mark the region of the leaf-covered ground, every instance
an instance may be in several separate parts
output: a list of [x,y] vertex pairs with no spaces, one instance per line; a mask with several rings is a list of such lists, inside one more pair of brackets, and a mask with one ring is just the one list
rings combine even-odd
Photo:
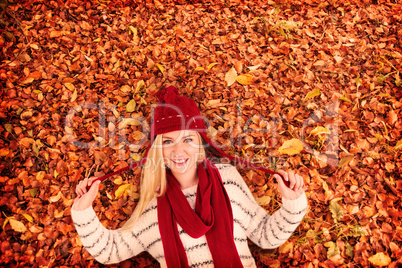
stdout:
[[[273,1],[161,1],[34,1],[0,0],[0,83],[1,87],[0,130],[0,209],[1,241],[0,266],[19,267],[101,266],[83,249],[70,218],[70,207],[75,197],[74,188],[83,176],[106,174],[139,159],[146,146],[152,104],[158,103],[154,93],[166,85],[176,85],[182,94],[193,98],[208,120],[213,140],[228,152],[274,168],[293,169],[305,178],[310,209],[303,222],[287,243],[277,250],[262,250],[249,243],[259,267],[366,267],[378,265],[396,267],[402,265],[402,181],[401,138],[402,4],[398,1],[385,0],[371,1]],[[111,228],[120,226],[132,211],[138,196],[139,170],[133,170],[106,181],[94,206],[102,222]],[[272,214],[279,206],[280,198],[272,177],[239,167],[258,202]],[[157,266],[147,254],[125,262],[124,266]]]

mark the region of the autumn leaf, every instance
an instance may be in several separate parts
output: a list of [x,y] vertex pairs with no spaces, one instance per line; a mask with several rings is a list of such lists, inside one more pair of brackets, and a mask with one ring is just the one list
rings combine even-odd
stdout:
[[23,223],[12,218],[11,219],[10,217],[9,222],[13,230],[15,230],[15,231],[23,233],[27,231],[27,229]]
[[333,241],[329,241],[324,244],[327,248],[328,246],[327,257],[329,259],[335,256],[340,254],[340,251],[337,245]]
[[292,241],[287,240],[286,242],[279,247],[279,252],[282,254],[287,254],[292,251],[292,250],[294,246],[294,242]]
[[58,192],[57,195],[50,197],[49,200],[51,203],[54,203],[59,201],[62,195],[62,193],[60,192]]
[[259,197],[259,198],[257,197],[256,199],[257,203],[261,206],[265,206],[269,205],[270,201],[271,201],[271,197],[264,195],[266,196]]
[[347,156],[343,158],[339,161],[338,166],[338,168],[340,168],[344,166],[350,162],[354,157],[355,156]]
[[65,83],[64,86],[71,91],[75,91],[76,90],[74,85],[71,83]]
[[243,74],[245,75],[240,75],[236,77],[236,81],[242,85],[251,85],[253,82],[253,76],[250,74]]
[[373,265],[384,267],[382,266],[388,266],[391,262],[391,258],[386,254],[382,252],[381,252],[369,257],[368,261],[369,260]]
[[131,184],[124,184],[120,186],[119,186],[117,190],[115,192],[115,199],[117,199],[127,191],[130,186],[131,188]]
[[303,142],[300,140],[295,138],[284,142],[280,148],[278,150],[279,153],[284,154],[293,155],[298,154],[303,150],[304,146]]
[[71,100],[69,101],[74,102],[77,98],[78,94],[76,89],[75,89],[71,97]]
[[331,131],[324,127],[320,126],[319,126],[315,128],[310,132],[310,135],[314,135],[329,134],[331,133]]
[[126,107],[126,111],[130,113],[133,112],[134,112],[136,106],[136,102],[133,98],[132,100],[130,100]]
[[217,65],[219,63],[212,63],[207,66],[207,71],[210,71],[213,67]]
[[236,82],[237,74],[237,73],[233,66],[225,75],[225,78],[226,86],[229,87],[235,83]]
[[320,89],[317,88],[313,90],[306,94],[308,95],[305,96],[305,100],[307,100],[315,97],[320,95]]
[[156,63],[157,68],[162,72],[160,73],[164,73],[165,71],[165,67],[162,65],[158,63]]
[[140,80],[137,84],[135,89],[135,93],[137,93],[141,88],[141,86],[142,88],[145,84],[144,80]]
[[333,219],[337,222],[338,222],[342,219],[343,215],[343,210],[342,206],[341,206],[336,202],[332,202],[334,201],[330,202],[329,209],[332,215]]

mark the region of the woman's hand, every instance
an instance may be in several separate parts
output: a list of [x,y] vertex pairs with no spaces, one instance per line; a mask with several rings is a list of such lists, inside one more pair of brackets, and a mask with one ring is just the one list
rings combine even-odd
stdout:
[[[76,191],[77,197],[74,201],[73,208],[75,210],[84,210],[91,206],[93,201],[97,195],[99,188],[100,181],[98,179],[96,182],[96,177],[92,177],[90,178],[86,178],[80,182],[79,183],[76,187]],[[88,191],[87,187],[90,187]]]
[[[304,194],[304,182],[303,178],[299,175],[292,172],[286,172],[282,170],[279,170],[278,173],[282,175],[283,179],[278,175],[276,174],[273,176],[277,179],[279,187],[279,190],[283,198],[285,198],[291,200],[297,199],[303,192]],[[287,187],[283,181],[284,180],[289,182],[289,187]]]

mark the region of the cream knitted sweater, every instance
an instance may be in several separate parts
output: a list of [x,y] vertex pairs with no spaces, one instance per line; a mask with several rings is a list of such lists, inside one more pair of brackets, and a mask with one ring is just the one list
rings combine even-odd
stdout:
[[[236,247],[244,267],[257,267],[248,247],[247,237],[263,249],[277,248],[289,238],[301,221],[307,211],[307,202],[306,195],[302,194],[297,200],[282,199],[282,207],[271,216],[257,204],[245,182],[235,167],[226,165],[217,165],[222,178],[223,183],[231,202],[234,221],[234,238]],[[117,263],[130,258],[144,251],[148,252],[160,263],[161,267],[166,267],[163,248],[159,231],[157,217],[157,202],[155,197],[143,213],[133,229],[124,231],[120,229],[110,230],[104,227],[98,219],[92,207],[82,211],[72,210],[72,218],[82,243],[88,252],[98,261],[105,264]],[[195,239],[186,234],[180,226],[178,226],[179,234],[186,252],[190,267],[213,267],[212,255],[209,250],[205,236]],[[191,206],[194,210],[197,186],[182,190]]]

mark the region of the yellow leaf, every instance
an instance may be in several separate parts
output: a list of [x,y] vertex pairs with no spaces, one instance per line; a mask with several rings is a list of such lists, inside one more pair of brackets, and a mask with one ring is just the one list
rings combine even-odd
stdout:
[[204,67],[196,67],[194,71],[200,71],[204,70]]
[[27,229],[23,223],[14,219],[10,218],[9,220],[10,226],[11,224],[12,229],[18,232],[22,232],[22,233],[26,231],[27,231]]
[[398,150],[402,149],[402,140],[399,140],[396,145],[395,144],[394,150]]
[[137,83],[136,88],[134,93],[137,93],[140,89],[141,87],[145,85],[145,84],[144,80],[141,80]]
[[269,204],[271,200],[271,197],[269,196],[263,196],[259,198],[255,198],[257,202],[260,206],[265,206]]
[[78,96],[77,91],[78,90],[74,90],[73,95],[72,93],[71,100],[69,101],[74,102],[77,98],[77,94]]
[[58,202],[60,200],[62,193],[60,192],[58,192],[58,194],[49,198],[50,203]]
[[133,159],[137,162],[141,160],[142,158],[142,156],[138,154],[134,154],[134,153],[131,155],[132,159]]
[[344,166],[350,162],[354,157],[355,156],[347,156],[343,158],[339,161],[338,168],[340,168]]
[[303,150],[304,146],[303,142],[300,140],[295,138],[284,142],[280,148],[278,150],[279,153],[283,154],[294,155],[299,153]]
[[236,77],[236,81],[242,85],[249,85],[253,83],[253,76],[250,74],[243,74],[245,75],[240,75]]
[[93,40],[93,42],[100,42],[101,40],[101,38],[96,38],[98,39]]
[[372,256],[368,259],[373,265],[382,266],[387,266],[391,263],[391,259],[388,255],[383,253],[383,251]]
[[134,99],[133,99],[131,100],[130,100],[126,107],[126,111],[130,113],[134,111],[136,106],[136,103]]
[[225,75],[225,81],[228,87],[232,85],[236,80],[237,74],[236,70],[232,67]]
[[339,99],[345,102],[352,103],[351,100],[350,100],[346,97],[340,97]]
[[124,184],[120,186],[119,186],[117,190],[115,192],[115,199],[118,199],[121,195],[125,193],[130,186],[131,188],[131,184]]
[[4,229],[9,221],[9,220],[8,216],[4,221],[2,227],[3,231]]
[[156,65],[161,72],[164,73],[165,71],[165,70],[164,66],[160,65],[162,64],[156,63]]
[[316,135],[325,134],[329,134],[331,133],[330,130],[327,129],[327,128],[320,126],[317,127],[313,130],[311,131],[310,135]]
[[33,218],[28,214],[24,213],[20,215],[24,216],[29,222],[33,223],[31,222],[33,222]]
[[211,70],[214,66],[218,64],[219,63],[212,63],[208,65],[207,70],[207,71]]
[[305,100],[307,100],[311,98],[313,98],[320,95],[320,89],[317,88],[315,89],[312,91],[311,91],[308,93],[307,94],[305,98]]
[[64,86],[71,91],[74,91],[75,90],[75,86],[71,83],[65,83]]

